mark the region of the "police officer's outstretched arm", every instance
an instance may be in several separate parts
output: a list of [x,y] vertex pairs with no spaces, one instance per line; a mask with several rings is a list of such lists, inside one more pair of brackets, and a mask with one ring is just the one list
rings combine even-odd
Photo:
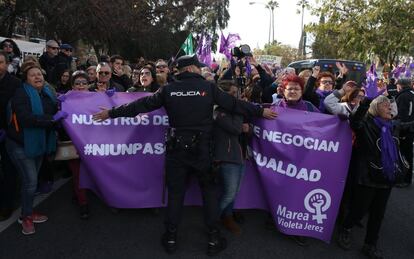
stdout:
[[262,108],[261,106],[250,103],[236,98],[226,93],[213,84],[212,88],[214,101],[217,104],[221,107],[232,113],[236,113],[250,117],[252,116],[259,117],[263,117],[267,119],[273,119],[277,117],[277,113],[268,108]]
[[126,117],[134,117],[140,113],[149,112],[161,108],[164,103],[163,93],[164,94],[163,90],[164,86],[156,92],[153,95],[144,97],[130,103],[126,104],[110,109],[108,109],[101,107],[101,111],[93,115],[93,120],[100,121],[105,120],[109,118]]

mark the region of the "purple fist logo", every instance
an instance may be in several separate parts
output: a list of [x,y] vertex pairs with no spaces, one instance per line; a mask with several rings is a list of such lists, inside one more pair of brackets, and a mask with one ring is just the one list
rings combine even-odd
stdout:
[[308,193],[305,198],[304,201],[305,208],[312,214],[312,219],[317,221],[318,224],[322,224],[324,219],[327,219],[327,215],[322,213],[328,210],[331,204],[331,198],[329,194],[329,193],[322,189],[315,189]]

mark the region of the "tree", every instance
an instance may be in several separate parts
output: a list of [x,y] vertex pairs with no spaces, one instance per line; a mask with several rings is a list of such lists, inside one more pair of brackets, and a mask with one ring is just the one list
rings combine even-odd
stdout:
[[383,64],[387,62],[391,64],[395,62],[399,56],[409,54],[411,46],[414,44],[414,21],[411,16],[414,12],[414,1],[406,0],[398,0],[394,1],[384,0],[322,0],[320,4],[312,9],[313,13],[325,19],[325,23],[313,24],[307,27],[307,31],[315,34],[315,41],[312,47],[315,57],[324,57],[348,59],[355,59],[365,61],[371,60],[373,56],[378,56]]
[[281,44],[281,43],[276,41],[271,44],[267,44],[265,45],[263,50],[259,49],[255,49],[254,52],[255,55],[268,55],[281,56],[282,58],[281,64],[284,68],[285,67],[289,64],[294,61],[298,58],[297,54],[299,50],[288,45]]
[[[175,54],[190,31],[196,35],[207,31],[214,39],[218,39],[217,29],[222,29],[226,27],[229,16],[228,12],[229,0],[212,0],[208,1],[198,0],[77,0],[70,1],[56,0],[8,0],[0,2],[0,21],[5,21],[6,25],[4,30],[0,32],[9,37],[16,27],[16,18],[23,17],[33,25],[33,31],[37,31],[41,34],[35,36],[49,39],[53,38],[74,44],[80,40],[93,46],[97,52],[118,53],[129,58],[143,56],[150,58],[161,57],[169,57]],[[19,6],[26,7],[18,9]]]

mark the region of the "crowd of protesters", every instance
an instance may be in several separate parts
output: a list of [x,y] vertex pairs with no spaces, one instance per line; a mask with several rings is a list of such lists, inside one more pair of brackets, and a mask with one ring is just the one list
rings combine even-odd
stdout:
[[[239,60],[233,59],[226,63],[201,66],[200,73],[207,81],[215,83],[224,91],[244,101],[334,115],[348,121],[353,133],[353,146],[348,175],[338,220],[338,245],[345,250],[350,249],[352,242],[351,229],[368,213],[368,219],[363,253],[371,258],[382,258],[377,242],[391,191],[394,186],[407,187],[412,181],[414,126],[414,93],[409,66],[405,68],[407,72],[389,79],[389,85],[380,85],[372,68],[367,74],[367,79],[361,84],[347,79],[349,68],[340,63],[336,63],[338,74],[322,70],[316,65],[312,70],[296,71],[292,68],[279,69],[258,63],[252,55]],[[104,92],[110,96],[117,92],[155,92],[175,80],[178,72],[173,60],[140,61],[130,65],[121,55],[101,56],[90,55],[84,64],[76,64],[73,58],[74,48],[68,44],[60,44],[52,39],[46,42],[46,50],[40,58],[30,57],[20,60],[20,49],[13,40],[7,39],[0,43],[0,147],[1,159],[0,196],[0,220],[6,220],[15,209],[19,199],[22,207],[20,221],[24,235],[35,234],[35,224],[47,221],[47,216],[33,210],[33,202],[36,192],[49,192],[53,183],[53,160],[58,141],[70,140],[59,124],[61,120],[68,115],[58,109],[67,91],[81,91]],[[214,112],[214,166],[217,170],[224,190],[219,204],[222,222],[225,228],[238,236],[242,231],[240,224],[244,218],[232,209],[243,178],[244,162],[249,157],[247,143],[252,130],[248,118],[235,114],[230,114],[218,106]],[[86,190],[79,188],[80,160],[74,159],[66,162],[73,177],[74,196],[79,205],[80,217],[85,220],[90,216]],[[16,198],[17,174],[21,183],[21,198]],[[301,237],[294,239],[298,244],[305,245],[307,241]]]

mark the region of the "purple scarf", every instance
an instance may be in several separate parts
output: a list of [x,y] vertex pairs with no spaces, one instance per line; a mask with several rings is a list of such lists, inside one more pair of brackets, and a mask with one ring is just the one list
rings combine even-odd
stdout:
[[381,130],[380,149],[381,147],[381,161],[382,163],[384,176],[391,182],[395,182],[395,173],[396,165],[398,157],[398,153],[392,134],[392,121],[387,121],[383,119],[378,117],[374,117],[374,122]]
[[307,111],[308,109],[306,103],[301,99],[296,102],[289,102],[282,98],[277,106],[294,109]]

